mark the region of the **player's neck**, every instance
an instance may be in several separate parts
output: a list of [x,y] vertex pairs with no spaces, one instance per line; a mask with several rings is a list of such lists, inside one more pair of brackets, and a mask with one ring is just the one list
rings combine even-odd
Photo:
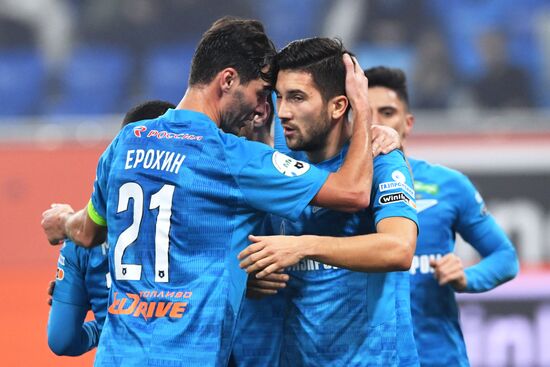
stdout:
[[326,144],[318,150],[307,151],[306,153],[310,162],[317,163],[330,159],[339,154],[345,145],[351,138],[351,127],[347,120],[343,119],[343,120],[334,125],[334,127],[330,130],[326,139]]
[[189,87],[181,100],[176,107],[176,109],[188,110],[202,113],[206,115],[219,126],[220,117],[219,110],[215,99],[211,97],[211,90],[207,87]]

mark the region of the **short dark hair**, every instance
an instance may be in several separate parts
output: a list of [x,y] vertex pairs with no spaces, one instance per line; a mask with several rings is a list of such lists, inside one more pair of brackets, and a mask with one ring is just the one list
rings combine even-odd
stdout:
[[227,16],[216,21],[203,35],[198,45],[192,60],[189,81],[189,85],[207,84],[212,81],[217,74],[225,68],[232,67],[236,69],[242,84],[246,84],[250,81],[259,78],[272,83],[272,73],[262,71],[266,66],[270,66],[276,53],[274,45],[265,33],[262,23],[256,20],[242,19]]
[[169,102],[158,100],[152,100],[141,103],[134,107],[129,110],[124,117],[122,123],[122,127],[130,123],[139,121],[143,120],[152,119],[156,118],[164,114],[168,109],[175,108],[175,105]]
[[364,70],[366,78],[367,76],[369,88],[374,87],[384,87],[393,90],[404,103],[408,106],[409,104],[406,76],[402,69],[394,68],[390,68],[382,66],[378,66]]
[[346,50],[340,40],[328,38],[315,37],[293,41],[286,46],[276,55],[275,62],[274,71],[289,70],[303,71],[310,73],[322,96],[325,101],[339,95],[345,95],[345,80],[346,72],[342,57],[344,53],[352,54]]

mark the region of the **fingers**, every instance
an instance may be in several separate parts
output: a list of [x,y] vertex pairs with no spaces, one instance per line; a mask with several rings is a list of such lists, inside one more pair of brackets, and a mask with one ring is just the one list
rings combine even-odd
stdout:
[[249,298],[256,298],[254,299],[262,298],[266,296],[273,295],[277,294],[278,290],[285,288],[289,277],[287,274],[279,273],[274,273],[269,275],[262,279],[257,279],[254,274],[248,277],[247,286],[246,296]]
[[251,235],[249,235],[248,239],[254,242],[238,254],[237,259],[242,260],[248,257],[257,252],[262,250],[265,246],[261,241],[261,239],[262,238]]
[[50,307],[52,304],[52,298],[55,286],[55,281],[50,281],[48,287],[47,293],[49,297],[48,296],[47,303]]
[[462,281],[464,278],[464,268],[461,260],[456,255],[452,254],[448,254],[438,260],[431,260],[430,264],[434,269],[434,275],[440,285],[444,285],[456,281]]
[[[276,282],[287,283],[290,278],[288,274],[283,273],[279,271],[280,272],[274,272],[268,275],[262,277],[262,280],[267,281]],[[252,281],[253,277],[251,277],[253,276],[249,277],[249,281]]]
[[[256,278],[263,278],[273,274],[274,273],[282,270],[286,267],[279,265],[275,262],[267,266],[262,270],[256,274]],[[269,262],[270,261],[266,262],[269,263]],[[260,269],[262,268],[261,266]]]
[[48,295],[52,296],[54,291],[55,285],[55,281],[51,281],[49,282],[48,291]]

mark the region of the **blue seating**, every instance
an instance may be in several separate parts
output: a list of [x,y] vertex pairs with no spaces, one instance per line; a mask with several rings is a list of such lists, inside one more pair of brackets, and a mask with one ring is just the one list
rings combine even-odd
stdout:
[[325,0],[280,0],[276,1],[258,1],[254,2],[259,19],[264,25],[268,34],[278,49],[285,46],[289,42],[298,39],[316,36],[319,32],[322,25],[324,12],[329,3]]
[[30,48],[19,48],[15,49],[4,49],[0,50],[0,115],[7,116],[18,116],[38,113],[44,94],[46,78],[45,66],[42,58],[38,51]]
[[168,44],[153,49],[145,59],[144,70],[143,100],[156,99],[163,100],[177,104],[186,91],[191,62],[194,51],[194,45],[190,44]]
[[107,46],[96,46],[89,45],[76,48],[69,59],[65,70],[60,77],[61,87],[61,94],[60,99],[49,111],[53,115],[74,114],[104,114],[124,111],[125,107],[121,102],[126,95],[129,80],[132,72],[133,64],[129,54],[124,49]]
[[363,43],[356,46],[355,49],[356,55],[359,62],[364,69],[379,66],[384,66],[398,68],[402,69],[407,75],[412,75],[415,61],[415,52],[413,47],[403,46],[393,46],[376,45],[369,43]]

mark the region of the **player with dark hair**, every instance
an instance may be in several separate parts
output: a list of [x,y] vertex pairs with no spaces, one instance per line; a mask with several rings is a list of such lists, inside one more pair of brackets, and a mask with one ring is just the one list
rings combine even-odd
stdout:
[[[77,356],[89,351],[97,346],[107,310],[108,289],[111,283],[107,258],[108,246],[106,242],[100,246],[89,249],[77,246],[71,240],[66,240],[60,252],[57,265],[56,281],[51,283],[49,293],[52,297],[49,301],[51,306],[48,323],[48,344],[53,353],[58,355]],[[156,118],[175,106],[168,102],[155,100],[142,103],[129,110],[123,118],[122,127],[134,122]],[[86,315],[89,310],[93,311],[95,320],[85,322]]]
[[[284,289],[271,300],[247,301],[239,322],[239,332],[234,349],[235,365],[240,366],[265,365],[297,366],[320,365],[327,366],[414,365],[418,364],[411,324],[408,287],[408,272],[414,252],[417,233],[416,216],[411,176],[402,152],[396,150],[374,158],[374,174],[370,207],[357,213],[344,213],[310,205],[296,221],[272,216],[271,232],[286,236],[252,237],[255,243],[241,253],[242,265],[249,272],[259,272],[257,281],[249,284],[259,290],[267,285],[264,276],[285,268],[290,279]],[[348,100],[344,86],[345,72],[341,57],[346,51],[339,41],[327,38],[313,38],[291,42],[277,55],[278,73],[276,86],[278,113],[291,156],[305,153],[305,161],[320,168],[334,172],[339,169],[348,150],[350,140],[349,123],[347,119]],[[398,354],[397,347],[409,348],[406,353]],[[273,284],[272,290],[276,290],[277,279],[269,279]]]
[[153,119],[158,117],[164,114],[168,109],[172,109],[176,107],[173,103],[160,100],[152,100],[141,103],[134,107],[129,110],[125,115],[122,122],[121,127],[122,128],[128,124],[131,123],[143,120]]
[[236,133],[256,115],[264,114],[267,99],[271,92],[270,61],[276,52],[258,21],[224,18],[214,23],[202,37],[192,62],[189,88],[175,110],[170,110],[159,118],[128,126],[122,130],[100,158],[94,190],[88,207],[74,213],[66,206],[57,206],[43,213],[43,227],[51,244],[67,237],[86,247],[97,245],[107,236],[109,244],[109,267],[112,279],[107,317],[96,356],[96,365],[147,365],[226,366],[234,337],[235,323],[244,294],[246,275],[239,267],[237,256],[246,244],[247,234],[257,232],[267,212],[295,219],[310,204],[355,212],[369,205],[372,172],[367,91],[367,81],[358,64],[345,54],[347,94],[354,112],[353,137],[345,163],[337,173],[330,173],[288,157],[264,144],[248,141],[229,133]]
[[[468,359],[460,325],[455,292],[465,292],[473,293],[487,291],[515,277],[519,269],[517,255],[513,245],[488,211],[480,194],[465,175],[453,169],[408,157],[414,176],[420,232],[411,270],[411,302],[415,339],[422,366],[469,366]],[[399,69],[376,67],[364,71],[369,81],[369,97],[376,123],[392,127],[398,131],[403,141],[408,137],[414,124],[414,117],[409,108],[408,95],[405,74]],[[460,258],[453,253],[457,233],[475,248],[483,259],[475,265],[465,268]]]

